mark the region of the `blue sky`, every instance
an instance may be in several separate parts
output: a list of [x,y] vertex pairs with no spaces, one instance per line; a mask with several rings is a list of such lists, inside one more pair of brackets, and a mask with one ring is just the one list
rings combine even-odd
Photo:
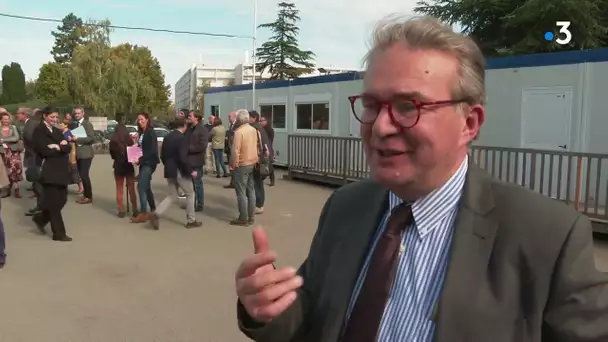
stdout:
[[[85,19],[109,19],[114,25],[146,27],[214,33],[226,33],[249,36],[253,34],[253,0],[230,0],[226,1],[196,0],[28,0],[0,0],[0,13],[60,19],[70,12]],[[394,13],[410,14],[416,0],[397,1],[393,0],[294,0],[301,12],[300,48],[313,50],[316,54],[316,62],[319,67],[332,65],[344,68],[359,68],[374,22],[386,15]],[[111,36],[113,44],[128,43],[148,46],[160,62],[168,84],[173,85],[193,63],[203,63],[207,65],[232,67],[244,61],[245,51],[251,51],[252,43],[250,39],[219,38],[138,31],[115,30]],[[54,41],[50,33],[58,24],[37,22],[0,17],[0,42],[2,49],[0,56],[0,66],[15,61],[21,64],[28,79],[36,78],[41,65],[51,60],[50,50]],[[277,0],[258,0],[258,24],[272,21],[276,16]],[[258,30],[258,45],[264,42],[270,34],[265,30]]]

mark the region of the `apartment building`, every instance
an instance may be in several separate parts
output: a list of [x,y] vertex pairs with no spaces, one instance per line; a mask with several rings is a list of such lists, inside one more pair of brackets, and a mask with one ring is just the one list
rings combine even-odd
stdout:
[[[212,87],[219,87],[233,85],[249,84],[253,82],[253,69],[252,64],[242,63],[237,65],[233,68],[217,67],[202,65],[194,65],[184,73],[184,74],[176,83],[174,89],[174,97],[176,111],[183,108],[193,109],[197,109],[197,89],[205,83]],[[355,71],[359,70],[340,68],[331,65],[327,67],[320,67],[309,74],[303,75],[300,77],[309,77],[341,73]],[[256,82],[260,82],[269,79],[270,75],[266,72],[262,73],[256,72]]]

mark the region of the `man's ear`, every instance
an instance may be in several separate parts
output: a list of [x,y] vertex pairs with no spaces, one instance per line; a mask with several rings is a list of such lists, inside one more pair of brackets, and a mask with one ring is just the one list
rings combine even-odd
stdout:
[[469,106],[468,111],[465,118],[465,124],[463,127],[463,135],[469,142],[477,139],[480,129],[483,124],[485,120],[485,108],[480,103],[475,105]]

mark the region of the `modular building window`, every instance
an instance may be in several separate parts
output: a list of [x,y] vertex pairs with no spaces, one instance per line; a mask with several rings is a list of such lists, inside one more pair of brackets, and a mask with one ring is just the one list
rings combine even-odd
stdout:
[[268,120],[272,125],[271,127],[275,129],[286,129],[286,106],[282,104],[279,105],[260,105],[260,115]]
[[220,106],[218,105],[213,105],[210,107],[211,115],[218,116],[220,115]]
[[297,120],[296,127],[297,130],[312,130],[329,131],[329,120],[330,114],[329,103],[313,103],[311,104],[296,104],[296,116]]

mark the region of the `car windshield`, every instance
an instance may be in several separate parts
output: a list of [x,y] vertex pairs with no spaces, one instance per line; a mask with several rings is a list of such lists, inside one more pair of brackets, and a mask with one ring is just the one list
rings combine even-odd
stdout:
[[134,126],[126,126],[128,132],[131,133],[135,133],[137,132],[137,128]]
[[157,129],[155,130],[157,137],[159,137],[163,138],[167,136],[169,132],[167,130],[161,129]]

